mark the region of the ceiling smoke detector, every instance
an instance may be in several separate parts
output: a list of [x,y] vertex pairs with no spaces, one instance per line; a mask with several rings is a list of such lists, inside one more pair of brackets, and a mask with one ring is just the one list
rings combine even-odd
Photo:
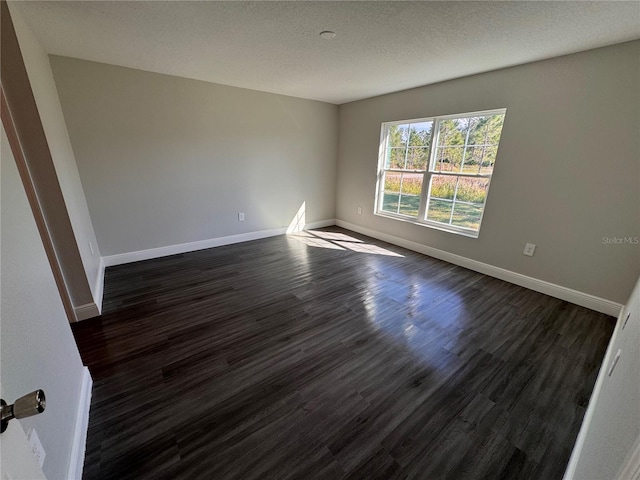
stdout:
[[328,40],[332,39],[336,37],[336,33],[332,31],[330,31],[326,30],[328,31],[323,31],[319,34],[321,38]]

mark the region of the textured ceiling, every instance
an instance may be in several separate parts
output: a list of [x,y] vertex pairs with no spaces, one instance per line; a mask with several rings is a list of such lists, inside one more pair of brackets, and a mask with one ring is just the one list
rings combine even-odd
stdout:
[[[18,3],[18,7],[48,53],[73,57],[230,85],[341,104],[350,101],[450,79],[640,38],[640,2],[531,1],[499,2],[354,1],[334,2],[316,1],[266,2],[174,2],[30,1]],[[318,37],[322,30],[333,30],[338,34],[332,41]]]

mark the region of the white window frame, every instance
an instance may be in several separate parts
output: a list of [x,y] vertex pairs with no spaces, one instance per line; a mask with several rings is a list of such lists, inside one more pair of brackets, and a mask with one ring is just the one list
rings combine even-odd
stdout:
[[[506,116],[506,108],[473,112],[386,122],[382,122],[377,175],[375,206],[374,215],[395,219],[473,238],[478,238],[485,211],[493,173],[489,174],[453,173],[435,171],[436,155],[436,148],[438,144],[440,132],[440,122],[444,120],[496,115],[501,114]],[[426,170],[415,170],[414,173],[424,173],[420,199],[420,204],[417,217],[394,213],[382,210],[384,195],[384,174],[389,171],[406,172],[410,171],[403,169],[385,169],[388,135],[390,126],[425,122],[432,122],[432,134],[429,149],[429,158]],[[431,179],[433,175],[441,175],[476,178],[488,178],[488,185],[479,223],[478,231],[471,228],[452,225],[426,219],[430,199],[429,194]]]

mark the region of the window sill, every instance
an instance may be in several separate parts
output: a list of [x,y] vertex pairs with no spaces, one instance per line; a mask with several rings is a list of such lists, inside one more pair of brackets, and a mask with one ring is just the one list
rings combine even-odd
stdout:
[[404,222],[445,232],[472,238],[478,238],[479,234],[479,231],[475,231],[459,227],[451,226],[429,221],[420,221],[416,219],[400,215],[396,215],[384,212],[375,212],[374,215],[385,218]]

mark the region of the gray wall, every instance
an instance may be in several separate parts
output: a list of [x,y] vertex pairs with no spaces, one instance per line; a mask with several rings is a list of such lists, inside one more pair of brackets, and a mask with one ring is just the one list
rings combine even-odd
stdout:
[[[52,55],[51,64],[101,252],[105,256],[287,226],[305,201],[307,223],[334,218],[338,107],[330,104],[242,89]],[[245,212],[246,221],[238,222],[237,212]]]
[[[355,102],[340,106],[339,144],[337,182],[337,218],[355,224],[620,303],[625,303],[640,272],[640,246],[633,244],[603,244],[602,237],[640,236],[640,42],[636,41]],[[507,107],[506,120],[479,238],[473,239],[373,215],[379,140],[381,122],[491,109]],[[534,258],[522,256],[526,241],[538,245]],[[365,207],[362,215],[357,214],[357,206]]]
[[43,414],[19,421],[26,432],[34,426],[46,452],[43,470],[48,479],[66,479],[83,374],[83,366],[31,211],[5,132],[2,127],[0,173],[1,184],[0,191],[1,244],[0,257],[0,376],[6,399],[11,401],[38,388],[44,389],[47,397],[47,409]]

